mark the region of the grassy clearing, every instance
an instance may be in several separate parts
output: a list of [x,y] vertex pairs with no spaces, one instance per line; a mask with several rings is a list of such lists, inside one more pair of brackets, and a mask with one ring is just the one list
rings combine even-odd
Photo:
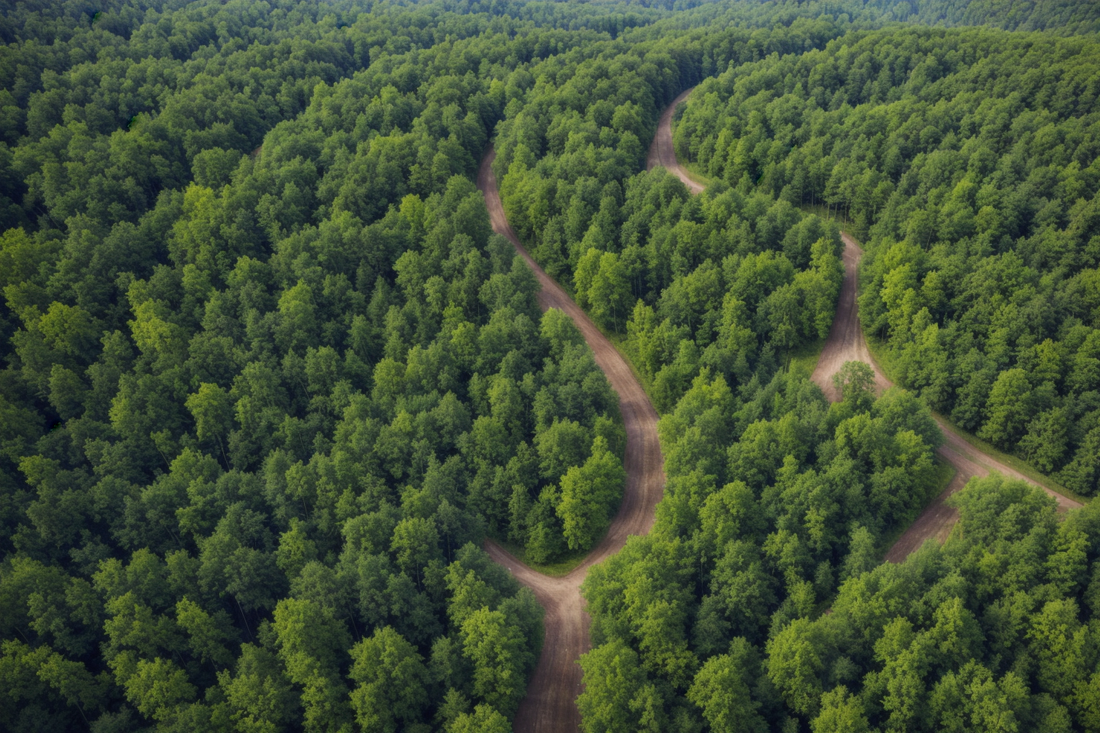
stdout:
[[788,370],[793,375],[798,375],[809,379],[816,367],[827,339],[820,339],[792,351],[788,356]]
[[698,164],[694,162],[682,162],[681,160],[680,165],[691,180],[700,185],[706,187],[710,185],[713,179],[702,172]]
[[591,550],[577,551],[570,552],[561,560],[545,564],[532,562],[527,558],[526,551],[524,547],[494,536],[493,540],[526,566],[544,575],[552,577],[563,577],[567,575],[580,565],[590,554]]

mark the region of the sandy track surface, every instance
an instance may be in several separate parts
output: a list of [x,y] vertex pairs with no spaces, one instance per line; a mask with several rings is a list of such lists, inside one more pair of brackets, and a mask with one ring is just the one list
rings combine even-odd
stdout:
[[[988,475],[989,471],[996,471],[1010,477],[1035,482],[998,460],[972,447],[951,427],[937,419],[946,441],[938,450],[938,455],[956,469],[956,475],[943,492],[931,503],[888,551],[885,560],[898,563],[929,539],[945,540],[958,518],[957,511],[945,503],[948,497],[962,488],[972,477]],[[839,400],[839,396],[832,382],[833,376],[846,361],[863,361],[874,369],[876,389],[880,392],[892,386],[870,354],[859,320],[857,299],[858,269],[863,251],[852,237],[842,231],[843,259],[845,273],[835,318],[818,363],[812,375],[812,380],[821,387],[831,401]],[[675,108],[690,95],[691,88],[677,97],[662,114],[647,160],[647,167],[651,169],[659,165],[678,176],[692,193],[699,193],[705,188],[692,180],[677,160],[672,143],[671,121]],[[1080,503],[1039,484],[1050,495],[1058,501],[1059,511],[1080,507]]]
[[579,589],[588,568],[620,550],[630,535],[645,535],[656,520],[654,511],[663,494],[665,478],[657,430],[658,415],[624,358],[560,286],[539,267],[520,242],[505,216],[492,166],[496,151],[490,146],[481,164],[477,183],[484,196],[494,231],[508,238],[535,273],[542,288],[537,298],[542,309],[557,308],[573,318],[619,399],[627,436],[624,466],[627,478],[622,503],[605,537],[577,568],[563,578],[550,578],[527,567],[495,543],[487,541],[487,551],[494,560],[511,571],[520,582],[531,588],[546,611],[544,647],[525,696],[515,719],[514,728],[518,733],[574,733],[579,730],[580,716],[575,701],[582,689],[579,656],[590,649],[589,620]]
[[647,170],[651,170],[658,166],[662,166],[675,175],[685,184],[691,193],[696,194],[700,193],[704,190],[704,186],[691,179],[687,172],[679,163],[674,150],[671,125],[673,115],[677,107],[687,99],[694,87],[678,95],[663,112],[659,120],[658,127],[647,156]]

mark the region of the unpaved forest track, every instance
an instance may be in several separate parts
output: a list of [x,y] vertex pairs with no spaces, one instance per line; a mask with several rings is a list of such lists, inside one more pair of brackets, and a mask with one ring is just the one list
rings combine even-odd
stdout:
[[[957,510],[945,504],[946,499],[964,486],[974,476],[986,476],[992,470],[1007,476],[1037,483],[995,458],[976,450],[948,425],[937,417],[937,421],[946,441],[937,451],[940,457],[956,469],[956,474],[944,491],[931,502],[888,551],[885,559],[890,562],[900,562],[928,539],[944,540],[957,520]],[[835,319],[812,377],[813,381],[821,387],[832,402],[840,398],[832,382],[833,376],[846,361],[861,361],[870,365],[874,371],[876,391],[880,392],[892,386],[870,354],[858,317],[857,290],[858,266],[863,252],[851,236],[842,232],[844,247],[843,258],[845,273]],[[1080,503],[1042,486],[1046,492],[1058,501],[1060,512],[1079,507]]]
[[677,96],[662,113],[659,120],[658,127],[647,156],[647,169],[651,170],[660,165],[678,177],[687,187],[692,194],[701,193],[705,187],[690,178],[686,171],[679,163],[674,150],[671,124],[673,115],[677,107],[686,100],[695,87],[691,87]]
[[[992,470],[1009,477],[1035,482],[995,458],[975,449],[947,424],[937,419],[946,441],[937,451],[940,457],[956,469],[956,475],[943,492],[932,501],[889,550],[885,559],[890,562],[899,562],[929,539],[944,540],[957,520],[957,510],[944,503],[949,496],[962,488],[973,477],[987,475]],[[859,321],[857,295],[858,267],[863,251],[852,237],[842,231],[844,276],[835,319],[812,377],[832,402],[840,398],[832,382],[833,376],[846,361],[861,361],[870,365],[874,371],[876,390],[880,392],[892,385],[871,356]],[[691,88],[677,97],[662,114],[647,160],[647,167],[651,169],[659,165],[679,177],[693,194],[699,193],[705,188],[691,179],[677,160],[672,141],[671,121],[675,108],[690,95]],[[1057,500],[1061,512],[1082,506],[1078,502],[1037,484]]]
[[627,437],[624,463],[626,482],[622,503],[604,538],[575,570],[558,579],[533,571],[492,541],[486,543],[489,556],[512,572],[522,584],[532,589],[545,611],[545,642],[526,695],[520,706],[513,726],[517,733],[574,733],[579,730],[580,716],[575,702],[582,689],[579,656],[590,649],[589,629],[590,621],[579,590],[588,568],[620,550],[630,535],[646,535],[654,523],[656,506],[663,494],[665,479],[657,428],[658,415],[625,359],[559,285],[540,268],[520,242],[507,220],[491,166],[496,154],[491,146],[481,162],[477,183],[484,196],[494,231],[508,238],[535,273],[541,287],[537,300],[543,311],[556,307],[573,319],[620,400],[620,406]]

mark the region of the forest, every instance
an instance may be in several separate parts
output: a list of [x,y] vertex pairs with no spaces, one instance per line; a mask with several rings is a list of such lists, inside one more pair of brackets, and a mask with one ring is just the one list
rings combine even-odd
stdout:
[[1099,47],[1082,39],[1004,38],[1002,33],[915,30],[872,34],[801,57],[776,58],[742,66],[701,85],[677,130],[678,142],[705,172],[735,186],[762,188],[791,203],[825,206],[841,213],[869,244],[860,309],[866,331],[880,338],[902,384],[917,391],[936,410],[1001,449],[1017,454],[1080,495],[1095,495],[1100,479],[1100,388],[1097,283],[1097,189],[1100,184]]
[[[1100,492],[1100,7],[1066,0],[717,0],[566,2],[507,0],[106,0],[97,4],[28,0],[0,8],[0,727],[5,730],[446,733],[526,731],[516,722],[554,625],[534,589],[496,561],[498,549],[533,567],[574,567],[607,536],[630,490],[630,418],[582,327],[560,309],[541,310],[539,278],[494,226],[475,180],[489,149],[506,219],[532,256],[625,356],[657,412],[665,484],[651,533],[633,537],[578,582],[592,622],[577,707],[583,731],[1100,731],[1100,510],[1089,503],[1065,516],[1033,485],[991,474],[951,498],[958,526],[897,564],[882,563],[886,550],[946,485],[939,414],[1085,498]],[[841,230],[864,242],[858,305],[865,332],[900,386],[877,395],[868,365],[848,362],[833,379],[841,398],[832,404],[808,373],[832,326],[845,273]],[[662,109],[694,86],[674,117],[675,151],[707,187],[699,195],[646,158]]]
[[[506,46],[492,30],[455,44],[425,44],[340,81],[355,59],[342,48],[318,49],[310,28],[297,21],[283,51],[232,41],[173,93],[132,85],[158,113],[118,127],[133,107],[104,108],[78,80],[33,92],[24,135],[9,157],[23,187],[3,238],[6,356],[2,405],[5,418],[2,601],[4,712],[13,730],[128,729],[386,730],[439,724],[450,730],[481,730],[513,715],[540,647],[542,613],[532,595],[487,558],[478,545],[486,533],[523,543],[541,560],[588,547],[601,535],[622,492],[622,429],[614,396],[570,320],[537,310],[534,277],[492,232],[470,177],[495,115],[524,88],[539,52],[522,35]],[[584,31],[537,39],[546,54],[588,37]],[[106,66],[76,71],[110,80],[121,76]],[[495,68],[479,77],[468,72],[474,58]],[[280,84],[265,95],[263,74]]]

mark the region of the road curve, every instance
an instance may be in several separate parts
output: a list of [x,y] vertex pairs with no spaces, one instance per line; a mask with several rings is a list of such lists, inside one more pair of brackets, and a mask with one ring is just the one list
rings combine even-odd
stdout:
[[647,170],[652,170],[659,165],[674,174],[684,183],[692,194],[698,194],[704,190],[704,186],[690,178],[687,172],[679,163],[674,150],[671,124],[673,115],[677,107],[686,100],[694,88],[692,87],[678,95],[662,113],[659,120],[658,127],[647,156]]
[[[956,469],[956,474],[942,493],[933,500],[888,551],[885,559],[890,562],[900,562],[929,539],[944,540],[957,520],[957,510],[944,503],[948,497],[962,488],[973,476],[987,476],[991,470],[1007,476],[1037,483],[997,459],[979,451],[966,442],[951,426],[936,418],[946,442],[937,450],[939,456]],[[840,399],[831,378],[846,361],[863,361],[874,369],[876,391],[880,392],[892,386],[870,354],[859,320],[857,298],[857,279],[862,250],[850,235],[842,233],[845,273],[835,319],[811,379],[823,389],[832,402]],[[1080,503],[1037,484],[1058,501],[1060,512],[1079,507]]]
[[580,728],[580,716],[575,702],[582,689],[582,674],[578,662],[580,655],[590,649],[589,619],[579,590],[588,568],[620,550],[630,535],[644,535],[653,527],[656,506],[663,494],[665,476],[657,429],[658,415],[627,362],[563,289],[540,268],[520,242],[505,216],[492,166],[496,151],[490,146],[480,165],[477,184],[484,196],[494,232],[506,237],[535,273],[541,287],[537,300],[543,311],[554,307],[571,316],[620,399],[620,407],[627,436],[624,464],[627,479],[623,499],[605,537],[577,568],[563,578],[550,578],[527,567],[494,542],[485,543],[489,556],[512,572],[521,583],[532,589],[545,611],[545,639],[542,652],[514,723],[517,733],[575,733]]
[[[989,475],[990,470],[1037,484],[1058,501],[1059,511],[1080,507],[1080,503],[1038,484],[1009,466],[971,446],[949,425],[937,418],[937,422],[945,438],[945,443],[937,451],[939,456],[956,469],[956,475],[946,488],[922,513],[889,550],[885,559],[890,562],[900,562],[929,539],[944,540],[957,520],[957,511],[944,502],[949,496],[962,488],[972,477]],[[863,253],[857,242],[848,234],[842,232],[844,276],[835,319],[812,377],[832,402],[840,398],[832,382],[833,376],[846,361],[863,361],[874,369],[876,389],[881,392],[892,385],[872,357],[867,345],[859,319],[857,297],[859,263]],[[692,193],[700,193],[704,187],[691,179],[677,160],[672,142],[671,120],[675,109],[693,91],[689,89],[677,97],[662,114],[647,160],[649,170],[659,165],[679,177]]]

